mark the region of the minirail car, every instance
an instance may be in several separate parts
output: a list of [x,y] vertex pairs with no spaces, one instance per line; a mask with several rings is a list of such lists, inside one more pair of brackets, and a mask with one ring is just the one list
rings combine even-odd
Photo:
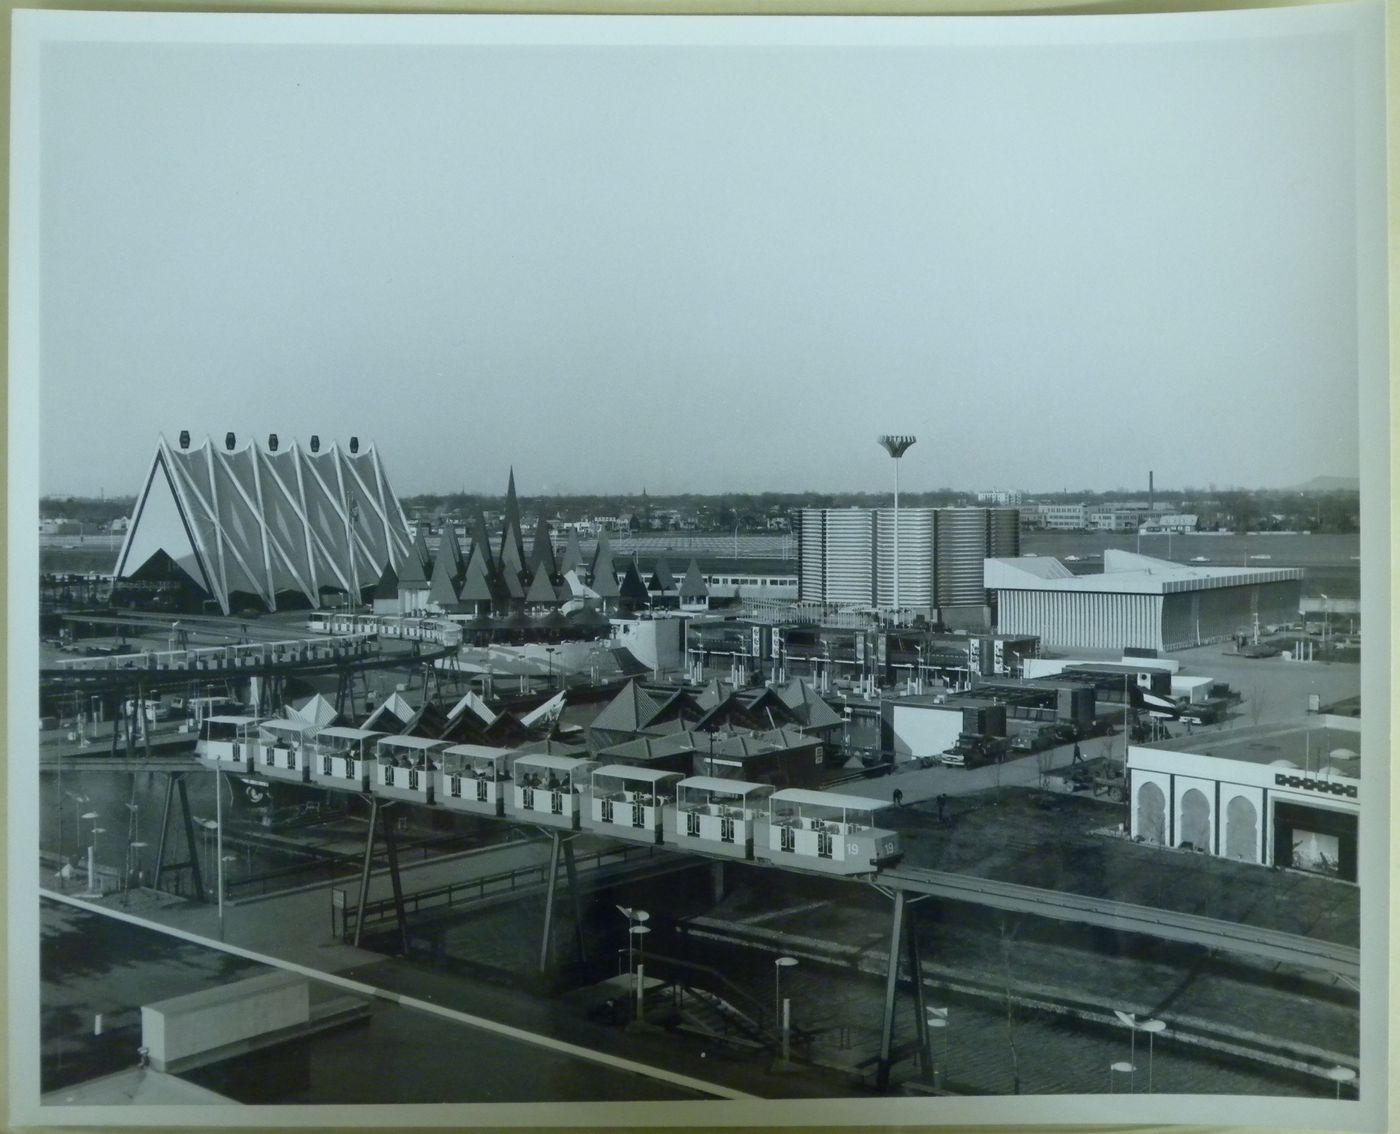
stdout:
[[527,752],[340,727],[322,727],[302,720],[216,715],[202,721],[196,754],[209,768],[263,774],[272,779],[362,793],[491,818],[499,818],[567,831],[578,831],[721,858],[770,863],[783,868],[844,875],[871,874],[898,861],[901,851],[898,833],[875,825],[874,816],[887,802],[850,794],[804,789],[775,789],[770,785],[617,764],[601,765],[583,756]]

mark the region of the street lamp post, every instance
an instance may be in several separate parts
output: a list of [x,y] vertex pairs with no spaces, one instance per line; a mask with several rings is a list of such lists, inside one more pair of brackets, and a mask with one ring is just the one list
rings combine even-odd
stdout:
[[98,832],[97,821],[100,815],[94,811],[89,811],[81,814],[80,819],[91,821],[93,825],[92,838],[88,848],[87,861],[88,887],[87,896],[96,896],[101,894],[96,885],[95,864],[95,850]]
[[636,989],[635,995],[636,1003],[636,1017],[639,1022],[644,1019],[645,968],[644,957],[644,937],[652,931],[648,926],[639,923],[631,926],[629,930],[629,937],[635,937],[637,942]]
[[1130,1065],[1135,1065],[1135,1041],[1137,1032],[1142,1031],[1149,1035],[1149,1078],[1148,1093],[1153,1091],[1153,1043],[1155,1036],[1167,1028],[1165,1022],[1157,1019],[1138,1020],[1135,1014],[1115,1009],[1115,1016],[1130,1029]]
[[903,455],[916,441],[916,437],[909,435],[882,435],[877,439],[894,461],[895,472],[893,518],[894,526],[893,555],[893,604],[897,621],[900,609],[899,582],[900,567],[899,552],[899,462]]
[[646,910],[618,905],[616,908],[628,919],[628,971],[629,979],[634,975],[634,943],[633,936],[635,928],[649,919],[650,915]]
[[789,1059],[790,1047],[790,1015],[787,1003],[781,997],[781,976],[783,969],[797,965],[797,959],[791,956],[781,956],[775,959],[775,1023],[779,1026],[781,1033],[781,1058],[785,1064]]
[[1326,1077],[1335,1082],[1335,1098],[1339,1102],[1343,1084],[1353,1083],[1357,1077],[1357,1072],[1352,1068],[1341,1066],[1336,1066],[1326,1071]]
[[[929,1028],[942,1030],[944,1041],[942,1047],[944,1084],[947,1084],[950,1041],[948,1033],[949,1019],[949,1008],[930,1006],[927,1010],[927,1024]],[[934,1061],[934,1086],[937,1085],[938,1064]],[[930,1060],[932,1063],[932,1052],[930,1052]]]
[[553,689],[553,678],[552,661],[553,655],[556,651],[556,647],[547,646],[546,651],[548,663],[548,687]]

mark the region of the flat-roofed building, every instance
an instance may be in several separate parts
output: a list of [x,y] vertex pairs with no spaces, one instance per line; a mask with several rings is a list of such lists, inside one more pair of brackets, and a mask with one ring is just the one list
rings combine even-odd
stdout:
[[1141,842],[1208,853],[1241,861],[1320,873],[1353,882],[1357,877],[1357,838],[1361,783],[1360,719],[1320,714],[1301,720],[1180,736],[1146,745],[1129,745],[1127,762],[1132,836]]
[[1056,559],[1047,557],[987,559],[984,565],[984,585],[994,594],[999,633],[1037,635],[1046,646],[1103,649],[1142,648],[1166,651],[1223,640],[1251,626],[1256,615],[1261,623],[1286,622],[1297,617],[1303,571],[1299,568],[1206,567],[1180,564],[1113,549],[1104,552],[1104,572],[1077,576]]

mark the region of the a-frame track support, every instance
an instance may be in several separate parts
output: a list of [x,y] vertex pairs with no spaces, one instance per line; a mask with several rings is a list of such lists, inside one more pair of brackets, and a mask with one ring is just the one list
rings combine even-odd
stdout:
[[[156,889],[160,889],[163,875],[166,871],[189,869],[192,875],[196,899],[202,902],[207,900],[199,859],[193,818],[190,808],[184,772],[168,772],[166,789],[152,885]],[[172,807],[177,791],[183,821],[188,857],[183,862],[167,862]]]

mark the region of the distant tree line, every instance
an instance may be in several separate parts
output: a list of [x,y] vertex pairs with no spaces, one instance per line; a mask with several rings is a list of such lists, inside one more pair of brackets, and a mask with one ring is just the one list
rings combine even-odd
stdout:
[[[736,526],[746,530],[765,527],[771,518],[785,516],[799,508],[888,507],[892,493],[788,493],[755,493],[644,495],[572,495],[520,497],[522,511],[569,523],[606,515],[628,518],[634,528],[649,529],[676,515],[699,531],[732,531]],[[1197,514],[1201,530],[1223,528],[1254,531],[1303,530],[1326,533],[1353,533],[1359,530],[1359,493],[1353,489],[1324,490],[1158,488],[1154,500],[1159,510]],[[504,507],[504,496],[466,493],[414,495],[400,500],[408,515],[472,517],[479,511],[498,515]],[[1109,491],[1085,490],[1027,494],[1026,500],[1095,504],[1146,500],[1146,493],[1122,488]],[[901,505],[911,507],[976,506],[976,493],[943,488],[929,491],[901,491]]]
[[[522,511],[566,522],[587,520],[600,516],[617,516],[637,521],[631,526],[647,529],[679,517],[700,532],[764,528],[770,520],[804,507],[829,508],[889,506],[891,493],[791,493],[756,493],[644,495],[614,494],[520,497]],[[1157,488],[1156,506],[1198,515],[1200,529],[1228,528],[1234,530],[1306,530],[1329,533],[1353,533],[1359,530],[1359,493],[1353,489],[1318,490]],[[99,498],[49,495],[39,500],[42,519],[62,518],[86,525],[105,525],[119,517],[130,516],[136,503],[133,496]],[[500,514],[505,496],[460,492],[445,494],[420,494],[400,498],[407,515],[473,517],[478,511]],[[1146,499],[1145,492],[1119,488],[1111,491],[1085,490],[1027,494],[1027,500],[1094,503]],[[977,504],[976,493],[942,488],[929,491],[901,491],[901,505],[912,507],[963,506]]]

